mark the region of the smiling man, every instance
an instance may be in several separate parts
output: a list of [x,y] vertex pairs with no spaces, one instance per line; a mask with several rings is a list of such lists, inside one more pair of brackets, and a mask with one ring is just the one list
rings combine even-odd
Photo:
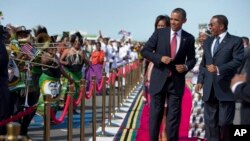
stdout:
[[200,72],[198,78],[198,83],[196,87],[196,92],[200,91],[203,87],[203,99],[205,103],[204,108],[204,112],[206,137],[208,141],[218,141],[220,140],[225,141],[229,141],[229,127],[233,122],[235,110],[235,100],[230,88],[230,84],[231,80],[236,73],[238,68],[243,61],[244,51],[242,42],[242,38],[231,35],[227,32],[228,26],[228,20],[226,16],[222,15],[216,15],[211,18],[209,26],[212,36],[207,38],[207,39],[204,43],[204,53],[202,61],[200,65]]
[[154,68],[153,66],[150,82],[149,93],[151,94],[150,111],[150,117],[149,122],[150,128],[150,141],[158,141],[158,137],[163,114],[164,107],[166,96],[168,105],[166,114],[167,118],[166,124],[167,128],[167,135],[168,141],[178,141],[178,135],[180,119],[181,111],[181,103],[183,95],[185,83],[185,76],[187,72],[193,68],[196,62],[195,56],[194,39],[193,35],[190,34],[182,29],[182,25],[186,22],[186,13],[184,9],[180,8],[176,8],[171,12],[171,16],[170,20],[171,28],[167,27],[166,28],[156,29],[152,36],[149,38],[141,52],[142,56],[154,63]]

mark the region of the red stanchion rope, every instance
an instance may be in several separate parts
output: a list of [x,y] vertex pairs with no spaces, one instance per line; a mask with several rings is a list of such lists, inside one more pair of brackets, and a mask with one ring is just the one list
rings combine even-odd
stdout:
[[59,124],[63,122],[67,113],[70,101],[70,96],[67,96],[66,102],[62,113],[58,119],[57,119],[55,114],[53,110],[54,109],[50,109],[51,118],[52,120],[55,124]]
[[112,78],[111,77],[113,73],[110,73],[110,75],[107,79],[106,83],[109,84],[110,84]]
[[118,71],[118,76],[122,76],[123,72],[123,68],[119,68]]
[[0,126],[6,125],[7,123],[18,120],[18,119],[22,118],[22,117],[27,115],[33,112],[37,106],[31,106],[33,107],[29,107],[24,111],[20,112],[16,115],[13,116],[7,119],[0,121]]
[[101,91],[103,86],[104,80],[103,76],[102,79],[99,85],[99,87],[97,83],[96,84],[96,89],[99,93]]
[[81,101],[83,94],[83,88],[79,87],[81,88],[79,92],[79,96],[77,100],[74,100],[73,98],[73,103],[74,107],[78,106],[81,102]]
[[85,97],[86,99],[90,99],[92,96],[94,88],[94,84],[95,83],[91,82],[90,88],[88,92],[86,93]]

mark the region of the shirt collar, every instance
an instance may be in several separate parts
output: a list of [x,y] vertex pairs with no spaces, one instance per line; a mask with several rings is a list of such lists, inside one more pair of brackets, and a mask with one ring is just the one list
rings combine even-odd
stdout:
[[171,28],[171,36],[173,36],[175,32],[177,33],[177,35],[177,36],[181,37],[181,35],[182,29],[178,30],[177,32],[175,30],[174,32]]
[[217,36],[220,37],[220,42],[223,40],[227,33],[227,31],[226,31],[222,33]]

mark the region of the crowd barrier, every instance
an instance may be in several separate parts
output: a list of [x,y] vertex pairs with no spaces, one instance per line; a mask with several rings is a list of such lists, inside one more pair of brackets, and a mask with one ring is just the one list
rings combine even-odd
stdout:
[[[55,114],[51,108],[51,95],[45,95],[44,98],[44,141],[50,141],[50,128],[51,120],[57,124],[62,124],[67,113],[68,118],[67,137],[68,141],[71,141],[73,138],[73,131],[72,133],[73,125],[73,107],[80,105],[80,114],[81,118],[80,125],[80,140],[84,141],[85,137],[85,127],[84,123],[85,115],[85,99],[89,99],[92,98],[92,129],[93,141],[96,141],[96,136],[114,136],[114,134],[109,133],[105,131],[105,127],[110,126],[118,126],[114,124],[113,125],[112,120],[119,118],[116,114],[118,112],[122,112],[121,107],[124,106],[123,104],[128,98],[131,93],[136,87],[139,82],[141,82],[141,74],[143,69],[143,65],[138,60],[115,69],[111,70],[108,76],[104,72],[102,75],[102,79],[100,84],[97,84],[96,80],[96,76],[93,75],[89,91],[86,93],[86,80],[82,80],[76,83],[80,83],[80,89],[78,99],[74,101],[73,95],[75,91],[74,85],[68,85],[67,91],[67,95],[66,100],[62,114],[58,119]],[[101,132],[96,132],[96,97],[96,92],[101,93],[102,99],[102,105]],[[25,111],[18,114],[0,122],[0,126],[2,126],[18,119],[30,113],[35,109],[37,105],[27,108]],[[8,134],[5,136],[1,136],[0,139],[3,139],[10,136],[15,136],[15,138],[21,138],[18,133],[13,131],[18,131],[20,127],[18,126],[13,126],[12,129],[8,128]],[[106,103],[106,96],[108,96],[108,105]],[[108,113],[106,110],[108,106]],[[107,122],[105,121],[107,116]]]

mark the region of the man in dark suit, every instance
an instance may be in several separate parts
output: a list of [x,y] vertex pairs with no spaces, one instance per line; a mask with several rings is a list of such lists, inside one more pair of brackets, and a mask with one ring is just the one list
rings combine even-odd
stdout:
[[[8,92],[8,56],[5,45],[5,33],[6,35],[7,31],[5,31],[3,26],[1,24],[0,26],[0,69],[0,91],[1,89],[0,96],[0,120],[1,122],[4,118],[5,119],[9,118],[10,114],[9,103],[10,96]],[[6,126],[0,126],[0,135],[2,135],[6,134]]]
[[[236,74],[231,81],[231,89],[234,94],[236,98],[236,99],[240,100],[241,104],[240,115],[240,124],[245,125],[250,125],[250,118],[249,120],[250,114],[250,94],[249,89],[250,91],[250,63],[248,63],[246,67],[246,70],[244,74]],[[250,52],[248,52],[247,57],[247,62],[249,62],[250,60]]]
[[240,67],[239,69],[238,67],[238,73],[245,73],[246,71],[246,67],[248,64],[249,63],[247,57],[249,50],[250,50],[249,45],[249,38],[244,36],[245,37],[241,37],[243,42],[244,50],[244,58],[243,62]]
[[154,63],[150,81],[150,86],[149,91],[151,95],[150,110],[150,141],[158,141],[158,137],[163,114],[164,105],[166,96],[167,96],[167,105],[168,103],[167,112],[167,135],[168,141],[178,141],[178,133],[180,120],[181,110],[181,103],[184,90],[185,82],[185,76],[187,72],[193,68],[196,62],[195,56],[195,52],[194,43],[195,41],[193,36],[182,29],[182,25],[186,22],[186,13],[184,9],[180,8],[177,8],[172,11],[170,20],[171,28],[167,27],[168,28],[157,29],[149,39],[146,43],[144,47],[141,52],[142,56]]
[[216,15],[211,18],[209,26],[212,36],[208,38],[204,43],[204,52],[202,61],[200,65],[200,72],[198,78],[198,83],[196,87],[197,93],[203,87],[204,111],[206,137],[208,141],[229,140],[229,127],[233,122],[234,115],[235,111],[235,100],[233,95],[230,89],[230,82],[233,76],[236,74],[237,70],[241,65],[243,60],[244,52],[243,46],[241,38],[231,35],[227,32],[228,26],[228,20],[226,16],[222,15]]

